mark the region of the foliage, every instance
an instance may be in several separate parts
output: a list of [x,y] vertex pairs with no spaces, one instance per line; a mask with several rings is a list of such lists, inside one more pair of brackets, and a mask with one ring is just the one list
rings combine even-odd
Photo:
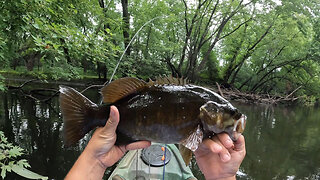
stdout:
[[[250,1],[234,0],[213,1],[209,0],[190,1],[180,0],[150,1],[134,0],[130,1],[74,0],[70,1],[48,0],[19,0],[14,2],[6,1],[0,2],[0,63],[0,68],[18,70],[21,66],[36,77],[50,79],[68,79],[81,78],[81,74],[89,71],[110,76],[128,42],[144,24],[152,19],[155,19],[144,27],[133,41],[117,71],[114,77],[133,76],[145,79],[164,74],[170,73],[174,76],[186,77],[194,82],[213,84],[217,82],[245,91],[256,93],[289,94],[299,87],[295,95],[320,97],[319,86],[320,19],[319,4],[316,0],[305,1],[301,0],[291,1],[257,0]],[[123,13],[123,8],[129,12]]]
[[40,179],[45,180],[49,177],[45,177],[35,173],[25,168],[31,167],[30,166],[26,159],[22,159],[18,160],[20,156],[21,156],[25,153],[23,153],[23,149],[17,146],[15,146],[8,142],[7,139],[2,131],[0,131],[0,155],[1,175],[2,179],[6,178],[6,173],[12,171],[18,174],[23,177],[30,179]]
[[4,77],[0,75],[0,91],[5,91],[6,88],[5,87],[4,82],[3,84],[4,78]]

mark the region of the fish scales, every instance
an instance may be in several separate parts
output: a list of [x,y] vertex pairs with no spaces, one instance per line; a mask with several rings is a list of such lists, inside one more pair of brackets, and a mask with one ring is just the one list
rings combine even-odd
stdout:
[[118,131],[123,134],[129,137],[132,137],[132,141],[144,139],[163,143],[178,143],[187,137],[201,122],[198,116],[200,112],[199,108],[207,101],[203,98],[199,98],[194,92],[190,91],[190,86],[184,86],[186,87],[171,85],[165,85],[161,86],[149,87],[140,92],[125,98],[113,104],[118,108],[121,115],[120,118],[120,122],[118,126]]
[[[119,79],[112,82],[101,89],[104,104],[98,105],[92,102],[80,93],[72,88],[64,86],[60,86],[60,106],[64,122],[64,140],[66,146],[70,146],[80,140],[83,136],[94,128],[104,126],[109,116],[110,106],[114,105],[118,108],[120,115],[120,120],[117,130],[117,137],[116,144],[120,145],[129,143],[140,140],[147,140],[166,144],[177,143],[183,145],[181,148],[189,149],[181,151],[184,153],[196,150],[203,139],[218,133],[224,132],[228,133],[232,140],[236,141],[245,128],[246,116],[242,114],[229,102],[216,93],[206,88],[199,86],[187,84],[185,80],[171,77],[159,78],[155,81],[145,82],[136,78],[128,78]],[[189,162],[191,155],[183,155],[185,162]]]

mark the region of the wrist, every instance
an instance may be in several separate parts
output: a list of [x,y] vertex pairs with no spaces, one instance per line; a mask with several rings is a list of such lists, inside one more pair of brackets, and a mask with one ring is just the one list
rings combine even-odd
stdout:
[[85,149],[81,155],[83,154],[83,155],[86,160],[87,161],[94,165],[96,169],[97,168],[102,170],[106,170],[107,167],[102,163],[99,156],[95,151],[91,150],[91,148],[85,148]]
[[100,179],[102,178],[107,167],[105,167],[98,157],[95,154],[95,153],[88,148],[86,148],[80,156],[79,158],[87,164],[86,170],[89,177],[100,176],[102,177]]
[[81,154],[67,175],[65,179],[66,180],[71,180],[75,179],[82,180],[90,179],[95,180],[102,179],[103,176],[106,169],[98,158],[95,157],[93,153],[92,153],[86,149],[81,153]]

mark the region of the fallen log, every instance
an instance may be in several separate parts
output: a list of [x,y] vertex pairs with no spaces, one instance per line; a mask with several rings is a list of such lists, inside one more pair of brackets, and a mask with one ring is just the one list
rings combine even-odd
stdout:
[[224,88],[217,83],[216,82],[217,89],[213,89],[216,91],[222,96],[227,99],[230,100],[241,101],[247,103],[256,104],[254,103],[263,104],[270,104],[287,103],[291,103],[296,101],[301,98],[302,98],[302,96],[296,97],[292,95],[302,87],[300,86],[287,95],[283,96],[266,94],[257,94],[242,92],[237,89]]

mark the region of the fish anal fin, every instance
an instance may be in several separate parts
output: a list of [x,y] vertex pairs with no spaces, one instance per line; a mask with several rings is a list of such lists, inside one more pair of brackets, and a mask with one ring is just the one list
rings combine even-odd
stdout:
[[125,97],[131,94],[139,91],[145,87],[146,87],[147,83],[144,81],[136,78],[128,77],[124,77],[126,78],[121,78],[114,81],[113,81],[101,89],[101,93],[103,97],[103,102],[108,103],[113,103],[119,100],[120,99]]
[[179,150],[182,157],[184,161],[186,166],[188,166],[192,158],[192,151],[181,144],[179,144]]

